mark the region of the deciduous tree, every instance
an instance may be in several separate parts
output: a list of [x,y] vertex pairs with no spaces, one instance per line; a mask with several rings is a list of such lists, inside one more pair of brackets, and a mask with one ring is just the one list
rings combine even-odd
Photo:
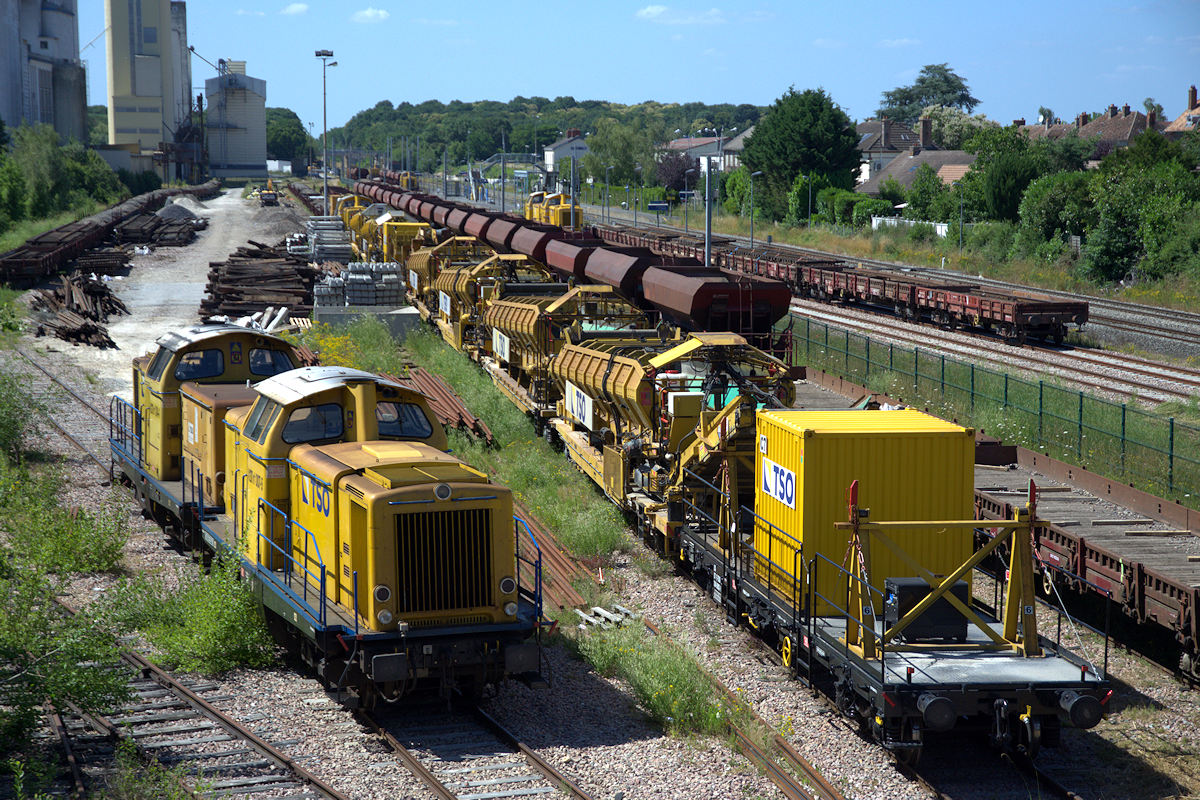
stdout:
[[[847,188],[853,187],[854,171],[858,164],[857,136],[848,116],[822,89],[811,89],[798,93],[791,87],[768,110],[746,141],[742,160],[750,172],[763,170],[765,179],[761,199],[764,215],[772,219],[781,219],[787,211],[786,195],[797,175],[813,173],[825,175],[831,185]],[[756,206],[761,201],[756,186]]]
[[885,116],[911,125],[915,124],[922,110],[931,105],[953,107],[969,113],[981,102],[971,95],[966,81],[952,70],[947,63],[926,65],[912,84],[884,92],[882,103],[877,112],[878,117]]

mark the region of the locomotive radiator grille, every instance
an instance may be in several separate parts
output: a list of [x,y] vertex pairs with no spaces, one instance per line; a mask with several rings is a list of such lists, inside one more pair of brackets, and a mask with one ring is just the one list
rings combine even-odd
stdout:
[[493,605],[492,588],[494,584],[492,569],[491,509],[476,509],[428,512],[397,515],[397,609],[400,614],[436,612]]

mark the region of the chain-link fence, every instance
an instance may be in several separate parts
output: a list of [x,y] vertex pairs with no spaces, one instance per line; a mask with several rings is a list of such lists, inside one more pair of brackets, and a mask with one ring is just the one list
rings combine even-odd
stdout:
[[938,406],[961,422],[988,431],[1008,443],[1021,444],[1163,497],[1176,499],[1191,507],[1200,507],[1200,428],[1131,405],[1102,399],[1051,380],[1036,380],[1010,375],[940,354],[901,346],[816,321],[796,317],[792,326],[792,363],[809,365],[915,404]]

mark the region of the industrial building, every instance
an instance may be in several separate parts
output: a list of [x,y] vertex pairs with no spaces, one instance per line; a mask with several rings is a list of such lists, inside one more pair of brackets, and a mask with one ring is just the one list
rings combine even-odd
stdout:
[[76,0],[0,0],[0,117],[7,126],[16,127],[23,123],[52,125],[63,139],[86,141],[86,80],[80,57]]
[[181,139],[191,117],[190,66],[186,34],[186,3],[167,0],[105,0],[106,20],[109,144],[123,147],[142,155],[153,153],[166,178],[175,177],[180,159],[173,145]]
[[208,109],[205,118],[205,130],[211,175],[215,177],[244,177],[267,178],[266,121],[266,81],[245,75],[245,61],[219,60],[219,76],[205,80],[205,91]]

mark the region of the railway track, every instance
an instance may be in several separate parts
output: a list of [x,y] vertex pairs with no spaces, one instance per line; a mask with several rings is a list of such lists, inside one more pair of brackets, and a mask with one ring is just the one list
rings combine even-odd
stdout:
[[874,316],[809,301],[793,300],[792,313],[859,333],[882,336],[898,344],[935,349],[974,363],[985,363],[1011,370],[1013,366],[1055,376],[1102,395],[1115,396],[1124,401],[1138,400],[1154,405],[1170,401],[1186,402],[1200,391],[1200,371],[1157,364],[1152,361],[1118,353],[1036,346],[1018,349],[1010,348],[999,349],[973,335],[941,330],[931,326],[917,326],[892,318]]
[[[1086,299],[1089,305],[1089,325],[1143,338],[1152,337],[1191,349],[1200,355],[1200,313],[1161,308],[1088,295],[1083,295],[1059,290],[1030,287],[998,279],[933,267],[917,266],[883,260],[860,257],[775,242],[774,246],[802,254],[843,262],[861,263],[865,266],[913,275],[927,275],[940,281],[962,282],[1009,292],[1023,292],[1056,299],[1069,300]],[[645,224],[643,216],[639,216],[639,228],[677,235],[682,232],[680,228]],[[624,225],[633,225],[632,214],[619,210],[612,210],[612,218]],[[720,232],[719,238],[736,241],[739,245],[750,246],[748,237]],[[599,218],[599,207],[591,206],[593,218]],[[693,226],[691,235],[702,235],[702,230]]]
[[402,712],[384,715],[361,713],[359,718],[382,739],[439,800],[492,800],[496,798],[537,797],[564,794],[578,800],[591,800],[592,796],[580,788],[480,708],[447,712],[444,707],[409,706]]
[[111,755],[111,743],[120,739],[132,740],[140,754],[167,767],[181,767],[187,789],[198,797],[217,797],[271,792],[296,800],[320,799],[349,800],[346,796],[310,773],[281,750],[296,741],[280,740],[268,741],[242,722],[227,716],[213,704],[224,699],[211,693],[218,687],[213,683],[183,683],[138,653],[126,652],[115,669],[128,669],[133,702],[106,714],[90,714],[74,709],[55,726],[65,745],[77,785],[80,781],[79,761],[108,759]]

